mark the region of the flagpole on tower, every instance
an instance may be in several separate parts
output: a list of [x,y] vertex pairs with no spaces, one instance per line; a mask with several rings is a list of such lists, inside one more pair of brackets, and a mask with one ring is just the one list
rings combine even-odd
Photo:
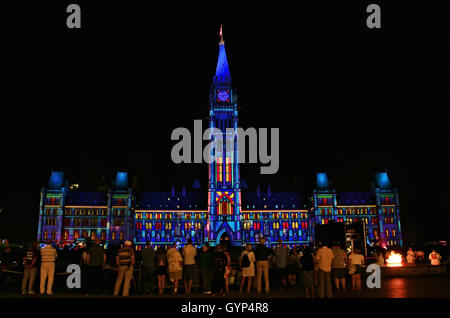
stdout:
[[223,32],[222,31],[223,26],[221,23],[219,36],[221,37],[220,42],[219,44],[222,45],[224,44],[223,36]]

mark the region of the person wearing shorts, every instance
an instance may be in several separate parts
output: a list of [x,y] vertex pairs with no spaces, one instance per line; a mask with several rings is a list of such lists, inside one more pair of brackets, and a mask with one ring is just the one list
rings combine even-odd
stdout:
[[159,275],[166,275],[167,273],[167,266],[163,265],[158,265],[160,266],[157,266],[156,270],[156,274]]
[[192,245],[192,240],[193,239],[189,238],[186,245],[184,246],[182,254],[183,254],[184,264],[184,272],[185,276],[184,279],[185,291],[187,295],[191,295],[191,289],[194,278],[196,267],[196,263],[195,258],[197,254],[196,248]]
[[[185,282],[191,282],[194,280],[195,270],[195,264],[191,265],[185,265],[184,268],[184,278]],[[190,283],[191,285],[193,284],[191,283]]]
[[346,286],[346,274],[345,265],[347,260],[347,256],[344,250],[340,246],[340,242],[334,242],[332,247],[333,255],[334,253],[334,258],[332,262],[332,277],[335,283],[336,291],[340,291],[340,285],[345,292]]

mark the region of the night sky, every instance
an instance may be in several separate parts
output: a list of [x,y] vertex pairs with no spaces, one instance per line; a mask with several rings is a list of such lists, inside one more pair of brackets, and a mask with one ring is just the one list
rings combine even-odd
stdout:
[[[241,166],[241,175],[253,192],[259,183],[264,191],[269,183],[273,191],[312,192],[317,171],[327,171],[336,191],[369,191],[374,172],[387,170],[392,184],[399,189],[401,220],[406,241],[429,239],[450,239],[450,181],[448,123],[450,60],[448,16],[443,8],[378,2],[382,11],[382,28],[377,31],[366,27],[366,6],[372,2],[346,0],[297,6],[263,6],[258,2],[238,6],[185,3],[181,5],[156,6],[157,1],[131,4],[127,2],[48,1],[31,4],[16,4],[3,10],[6,26],[2,42],[4,77],[1,112],[2,166],[0,170],[0,236],[15,241],[28,242],[36,237],[40,188],[46,185],[52,169],[65,171],[72,182],[80,184],[80,190],[93,191],[102,175],[111,180],[118,169],[128,169],[131,179],[136,175],[140,191],[169,191],[173,183],[179,191],[184,183],[191,187],[193,178],[200,178],[204,190],[207,183],[207,164],[175,165],[170,158],[172,129],[185,127],[193,131],[193,119],[207,119],[209,91],[218,57],[219,28],[222,23],[230,71],[239,94],[240,127],[280,128],[280,168],[277,174],[260,176],[258,164]],[[66,26],[66,5],[74,2],[81,5],[83,28],[70,30]]]

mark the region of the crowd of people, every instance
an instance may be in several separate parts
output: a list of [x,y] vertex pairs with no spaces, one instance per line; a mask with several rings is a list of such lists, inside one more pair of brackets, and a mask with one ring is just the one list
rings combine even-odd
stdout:
[[[410,247],[407,252],[406,255],[406,260],[407,264],[425,264],[426,260],[425,259],[425,254],[423,251],[419,250],[413,251],[413,247]],[[437,266],[441,264],[442,256],[434,249],[432,249],[432,250],[428,257],[428,260],[432,266]]]
[[[362,279],[366,259],[356,247],[350,254],[342,248],[340,242],[325,244],[317,248],[287,249],[280,240],[275,248],[268,248],[263,237],[255,247],[249,244],[232,260],[231,248],[224,245],[218,245],[213,248],[206,244],[199,250],[193,246],[191,238],[182,249],[175,243],[168,248],[162,247],[154,248],[149,241],[140,252],[135,252],[131,241],[125,241],[120,247],[106,249],[98,238],[87,247],[82,244],[69,248],[61,248],[49,241],[41,247],[35,242],[20,255],[15,261],[8,243],[1,248],[0,261],[0,283],[8,281],[6,274],[10,269],[18,268],[21,260],[23,273],[21,288],[21,294],[35,294],[35,282],[39,275],[39,293],[52,295],[56,267],[59,262],[59,271],[65,271],[65,266],[76,263],[81,267],[82,291],[87,295],[101,295],[110,287],[114,296],[129,296],[131,287],[134,293],[138,292],[136,280],[139,279],[139,291],[144,294],[164,295],[169,289],[171,294],[178,294],[180,281],[185,293],[189,297],[195,284],[206,295],[230,295],[230,285],[234,285],[241,293],[262,292],[268,293],[272,290],[284,292],[293,287],[302,286],[305,290],[306,297],[333,297],[333,293],[350,289],[356,293],[362,290]],[[432,265],[439,265],[441,257],[434,249],[428,257]],[[383,253],[378,252],[374,261],[381,266],[385,264]],[[418,258],[410,248],[406,257],[409,264]],[[350,288],[346,284],[351,281]]]

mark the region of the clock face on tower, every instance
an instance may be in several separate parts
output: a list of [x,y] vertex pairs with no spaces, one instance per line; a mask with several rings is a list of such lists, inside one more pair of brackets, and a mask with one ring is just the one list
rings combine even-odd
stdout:
[[223,102],[228,102],[229,100],[229,95],[228,91],[219,91],[217,97],[218,95],[218,101]]

